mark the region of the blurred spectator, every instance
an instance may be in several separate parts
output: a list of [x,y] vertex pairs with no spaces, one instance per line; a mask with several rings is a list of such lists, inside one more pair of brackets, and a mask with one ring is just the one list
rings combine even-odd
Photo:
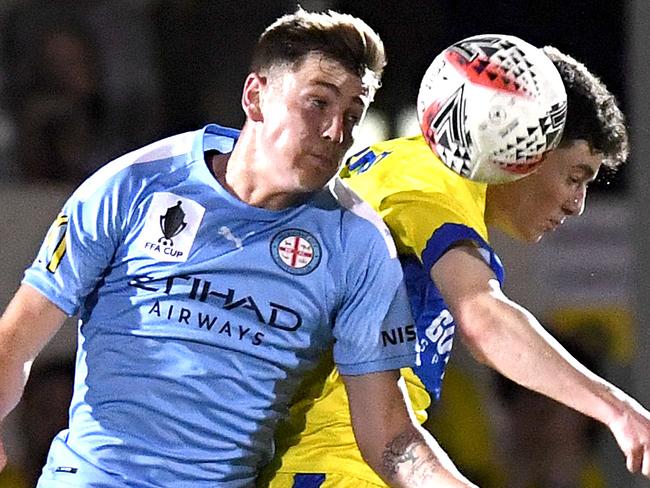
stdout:
[[0,98],[0,181],[14,180],[18,178],[18,168],[15,161],[15,153],[16,131],[12,118],[4,108],[4,100]]
[[79,180],[89,175],[99,163],[101,151],[107,144],[104,131],[107,118],[105,99],[101,91],[95,46],[87,35],[77,26],[71,24],[54,26],[46,31],[41,39],[31,85],[27,86],[27,92],[17,108],[17,119],[20,137],[19,144],[19,160],[24,175],[30,180]]
[[[499,375],[497,379],[497,393],[504,409],[505,426],[502,443],[505,453],[504,462],[507,472],[506,488],[604,488],[604,476],[595,459],[595,454],[601,426],[595,421],[557,402],[519,386]],[[568,351],[590,370],[600,375],[603,368],[602,359],[607,356],[608,344],[593,326],[587,330],[580,329],[564,336],[555,334]]]
[[[483,488],[604,488],[606,484],[605,474],[598,458],[598,450],[602,426],[595,421],[555,401],[524,388],[476,363],[460,343],[454,346],[454,361],[446,370],[442,398],[430,407],[426,425],[464,474]],[[553,328],[554,334],[569,352],[592,371],[601,376],[611,353],[612,341],[605,326],[592,320],[569,328]]]
[[5,15],[3,30],[3,57],[7,71],[9,107],[15,120],[19,139],[17,157],[22,177],[28,181],[47,180],[61,180],[77,183],[107,161],[132,148],[154,139],[160,132],[160,121],[155,78],[151,62],[146,59],[150,46],[146,42],[150,27],[143,7],[135,7],[125,0],[93,0],[85,2],[32,0],[26,3],[19,3]]
[[18,169],[15,163],[16,130],[14,125],[14,121],[6,109],[7,103],[5,95],[6,89],[5,71],[2,67],[2,61],[0,57],[0,181],[15,180],[18,175]]
[[35,363],[17,412],[18,433],[24,449],[24,458],[20,466],[10,466],[0,474],[0,488],[34,488],[45,464],[50,444],[55,435],[68,426],[68,411],[73,389],[74,364],[71,359],[58,358]]
[[240,127],[244,119],[240,98],[242,82],[248,71],[247,64],[256,40],[256,35],[278,16],[295,10],[296,1],[278,0],[273,2],[192,0],[170,2],[165,0],[157,0],[151,4],[151,16],[155,31],[160,78],[163,82],[163,109],[170,133],[194,129],[217,118],[223,125]]
[[498,410],[494,410],[493,393],[489,384],[493,372],[474,360],[461,341],[457,341],[454,345],[453,360],[449,363],[445,372],[442,395],[439,401],[434,401],[428,410],[429,417],[425,425],[438,441],[462,473],[482,488],[504,488],[505,474],[502,451],[497,435],[499,421]]
[[101,55],[99,60],[102,72],[103,86],[109,109],[108,114],[111,137],[119,134],[119,152],[127,152],[159,138],[169,123],[163,120],[162,113],[159,75],[156,63],[156,56],[160,48],[155,42],[153,26],[149,8],[153,0],[93,0],[78,3],[84,6],[84,17],[94,33]]

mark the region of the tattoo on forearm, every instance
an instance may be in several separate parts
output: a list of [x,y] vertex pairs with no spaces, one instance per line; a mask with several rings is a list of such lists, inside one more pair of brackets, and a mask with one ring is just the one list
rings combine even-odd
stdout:
[[439,463],[436,457],[432,453],[423,438],[416,431],[408,431],[399,435],[386,445],[382,458],[382,465],[384,470],[387,475],[393,478],[401,471],[407,476],[408,481],[415,484],[420,482],[425,481],[437,471],[439,467]]

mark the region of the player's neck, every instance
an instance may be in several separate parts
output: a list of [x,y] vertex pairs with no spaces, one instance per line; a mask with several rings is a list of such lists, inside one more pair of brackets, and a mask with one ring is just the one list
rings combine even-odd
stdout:
[[485,216],[485,221],[487,226],[496,228],[513,238],[517,238],[510,227],[510,216],[508,210],[512,203],[508,198],[508,193],[503,191],[505,185],[488,185],[487,190]]
[[215,154],[211,156],[210,166],[213,174],[222,187],[236,198],[249,205],[270,210],[281,210],[301,203],[309,198],[311,194],[292,193],[273,188],[269,183],[269,178],[265,176],[258,166],[254,164],[256,160],[254,155],[249,155],[250,159],[242,158],[242,153],[236,153],[237,146],[232,154]]

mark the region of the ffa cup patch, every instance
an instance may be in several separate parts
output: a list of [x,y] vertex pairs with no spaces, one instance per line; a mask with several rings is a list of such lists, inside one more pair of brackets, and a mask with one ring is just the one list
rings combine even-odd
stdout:
[[270,251],[275,263],[284,270],[292,274],[303,275],[310,273],[319,265],[321,258],[321,248],[319,242],[309,233],[299,229],[288,229],[279,233],[272,239]]
[[144,253],[161,261],[183,262],[187,260],[197,232],[205,211],[205,208],[196,202],[170,193],[160,192],[154,194],[145,218],[145,223],[142,231],[138,239],[139,247]]

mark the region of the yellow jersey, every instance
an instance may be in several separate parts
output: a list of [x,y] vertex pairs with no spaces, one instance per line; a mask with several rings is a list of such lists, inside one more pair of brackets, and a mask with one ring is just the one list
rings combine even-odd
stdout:
[[[429,270],[449,247],[461,241],[473,241],[499,280],[503,280],[503,270],[499,260],[489,245],[484,215],[487,186],[459,176],[437,159],[422,136],[380,142],[351,157],[346,163],[339,176],[380,214],[390,229],[400,255],[417,331],[401,329],[392,336],[383,336],[386,342],[412,342],[418,351],[417,367],[402,370],[413,408],[419,421],[424,423],[431,396],[439,398],[442,379],[451,349],[455,327],[453,319],[430,277]],[[274,463],[259,482],[264,487],[273,473],[316,473],[343,474],[381,486],[386,485],[362,459],[353,434],[344,385],[330,358],[325,358],[318,369],[306,380],[291,408],[289,419],[280,425],[277,435],[277,451]],[[281,484],[272,482],[270,486],[279,488]]]

